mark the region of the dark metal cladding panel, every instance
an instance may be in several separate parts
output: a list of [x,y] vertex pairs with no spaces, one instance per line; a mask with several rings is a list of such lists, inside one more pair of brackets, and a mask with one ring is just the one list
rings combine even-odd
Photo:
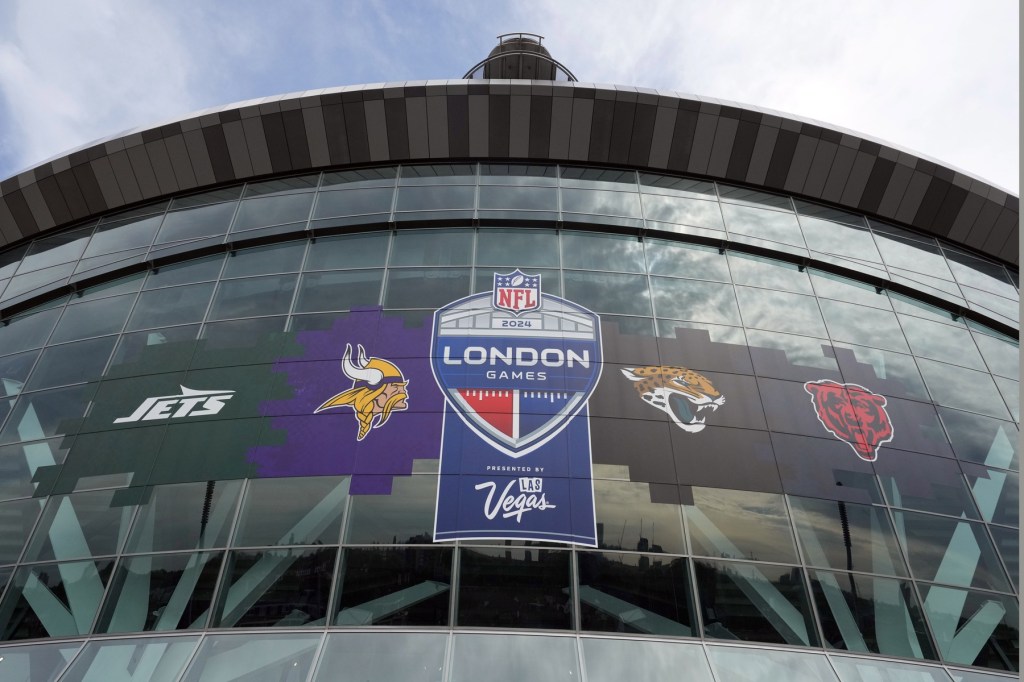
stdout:
[[746,177],[750,164],[758,134],[759,126],[757,122],[741,119],[738,124],[725,173],[726,178],[735,181],[743,181]]
[[58,173],[54,177],[67,204],[67,208],[71,215],[71,220],[75,220],[88,215],[89,211],[85,200],[72,171],[69,169]]
[[[194,189],[198,184],[186,146],[183,135],[179,134],[163,138],[178,187],[182,189]],[[88,195],[80,178],[79,183],[88,201]]]
[[184,143],[198,185],[208,185],[217,182],[216,176],[204,134],[204,129],[196,129],[183,132]]
[[[364,109],[362,100],[346,101],[343,104],[348,147],[351,163],[366,163],[370,161],[369,147]],[[343,92],[343,100],[345,94],[352,94]]]
[[385,119],[387,131],[388,147],[391,159],[397,161],[410,159],[409,146],[409,134],[405,100],[397,98],[384,99]]
[[887,218],[896,219],[896,212],[906,192],[915,171],[904,165],[897,163],[893,170],[890,180],[877,210],[878,214]]
[[408,126],[410,159],[429,159],[430,153],[426,101],[426,96],[418,96],[406,98],[406,111]]
[[765,178],[764,185],[782,190],[788,176],[792,163],[799,137],[799,133],[780,129]]
[[820,197],[824,200],[838,203],[852,171],[857,152],[849,147],[838,145],[824,185],[821,192]]
[[234,178],[246,178],[253,175],[253,164],[246,138],[246,133],[241,120],[226,122],[222,127],[231,164],[231,173]]
[[370,99],[363,102],[364,114],[367,127],[367,136],[371,161],[377,162],[388,161],[390,156],[388,135],[385,110],[385,100],[379,99]]
[[0,196],[0,242],[4,245],[14,242],[22,237],[15,219],[7,205],[5,197]]
[[20,189],[20,185],[16,176],[13,176],[0,181],[0,194],[5,195],[12,193]]
[[952,186],[950,182],[931,176],[915,215],[910,223],[921,229],[932,231],[936,220],[936,216],[947,194]]
[[588,158],[590,151],[590,136],[593,119],[594,101],[591,94],[590,98],[579,96],[578,91],[573,99],[571,127],[569,146],[569,159],[583,161]]
[[21,190],[16,190],[4,195],[4,200],[19,229],[20,237],[27,237],[37,233],[39,229],[34,217],[25,199]]
[[[50,213],[55,224],[63,224],[72,220],[72,214],[54,176],[48,176],[39,180],[36,184]],[[40,223],[33,218],[33,224],[38,227]],[[27,208],[28,202],[25,198]]]
[[488,118],[489,98],[488,94],[474,94],[472,87],[468,96],[469,139],[469,153],[471,157],[481,158],[488,156],[489,140],[489,131]]
[[276,173],[290,171],[293,167],[291,161],[281,113],[276,112],[261,115],[272,171]]
[[22,190],[29,207],[36,219],[40,231],[44,231],[54,227],[57,224],[53,218],[40,191],[36,182],[33,182],[26,185]]
[[[225,135],[225,127],[219,126],[212,126],[201,129],[202,136],[209,158],[213,174],[217,183],[227,182],[235,179],[235,175],[232,161]],[[234,124],[240,127],[239,123]]]
[[656,112],[656,117],[652,135],[648,165],[653,168],[664,169],[668,164],[677,113],[677,109],[671,107],[658,105]]
[[350,163],[350,158],[347,137],[346,125],[343,107],[340,103],[328,104],[323,105],[323,115],[329,155],[332,164],[340,165]]
[[108,157],[104,156],[90,162],[105,202],[109,208],[115,208],[124,205],[125,201],[118,184]]
[[552,123],[552,96],[534,94],[530,99],[530,113],[528,153],[531,158],[540,159],[545,159],[549,157],[550,147],[550,139]]
[[866,187],[878,157],[862,151],[857,151],[846,185],[843,189],[840,202],[845,206],[857,206],[862,200]]
[[531,95],[512,94],[510,98],[509,151],[509,156],[513,158],[524,158],[528,156],[529,152],[530,120],[530,105]]
[[568,158],[571,132],[573,101],[572,97],[554,97],[550,99],[552,103],[551,114],[551,125],[548,135],[549,142],[548,157],[554,160],[564,160]]
[[143,195],[126,150],[120,150],[111,154],[109,158],[116,181],[126,203],[134,203],[142,199]]
[[1007,208],[1019,213],[1019,197],[1011,195],[1008,195],[1003,204]]
[[720,116],[715,131],[713,144],[707,170],[708,174],[714,177],[724,177],[727,172],[739,123],[739,118],[731,116]]
[[997,218],[988,236],[985,240],[981,247],[984,252],[989,253],[998,253],[1001,249],[1003,244],[1009,239],[1014,227],[1017,225],[1019,217],[1018,213],[1009,209],[1004,207]]
[[158,185],[162,194],[174,193],[180,190],[172,169],[171,163],[163,139],[143,144],[152,165]]
[[469,148],[469,122],[468,95],[447,95],[447,116],[449,149],[451,156],[458,158],[466,158],[470,156]]
[[768,172],[780,129],[772,125],[762,124],[758,126],[758,131],[749,165],[746,171],[746,182],[758,185],[763,184]]
[[306,169],[312,166],[309,151],[309,143],[307,138],[302,109],[293,109],[282,112],[281,116],[289,153],[291,168],[296,169]]
[[1015,265],[1019,264],[1020,251],[1019,234],[1019,221],[1016,229],[1013,229],[1009,237],[1002,247],[997,256]]
[[595,99],[591,124],[588,161],[603,163],[608,161],[615,103],[613,100]]
[[984,198],[973,192],[969,192],[954,222],[949,231],[948,238],[954,242],[963,243],[986,202]]
[[680,108],[677,113],[668,162],[668,169],[682,172],[687,170],[699,115],[696,111]]
[[109,208],[91,165],[89,163],[73,166],[71,170],[84,199],[88,215],[105,211]]
[[[263,175],[273,172],[272,162],[265,130],[261,116],[248,117],[241,120],[242,130],[244,134],[244,142],[248,151],[248,158],[251,163],[251,175]],[[236,166],[236,175],[242,177]]]
[[818,143],[803,187],[803,194],[817,198],[821,197],[839,146],[837,143],[821,138]]
[[969,193],[965,188],[948,182],[948,189],[935,213],[929,222],[930,230],[942,237],[947,237]]
[[497,158],[508,158],[509,154],[511,96],[504,94],[490,96],[488,111],[488,123],[490,156]]
[[783,188],[788,192],[799,193],[805,185],[810,168],[819,143],[818,137],[801,134],[799,135],[790,168]]
[[609,163],[622,164],[628,163],[630,145],[632,138],[636,104],[632,102],[615,100],[613,104],[612,125],[609,141],[608,158]]
[[691,148],[688,169],[691,173],[706,174],[719,118],[717,113],[713,114],[701,112],[698,116],[697,125],[694,133],[693,144]]
[[657,105],[638,103],[633,114],[633,124],[626,163],[632,166],[647,166],[651,153],[651,147],[657,113]]
[[426,99],[428,132],[429,152],[431,158],[445,159],[450,156],[448,136],[447,101],[446,95],[428,95]]
[[903,223],[910,224],[917,213],[932,176],[916,169],[912,174],[910,181],[895,213],[896,219]]
[[876,213],[893,174],[896,164],[892,161],[878,157],[876,159],[864,188],[861,198],[857,205],[858,209],[867,213]]
[[308,151],[311,166],[317,168],[331,165],[329,149],[323,115],[323,111],[317,98],[316,103],[302,108],[302,119],[308,145]]
[[1002,206],[990,200],[986,200],[978,216],[964,241],[967,245],[980,250],[991,232],[999,215],[1005,210]]

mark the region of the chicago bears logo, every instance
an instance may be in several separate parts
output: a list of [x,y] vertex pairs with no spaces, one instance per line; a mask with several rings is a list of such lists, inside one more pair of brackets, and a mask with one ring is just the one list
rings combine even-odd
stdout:
[[388,420],[392,412],[406,410],[408,397],[407,388],[408,382],[396,365],[380,358],[373,357],[368,359],[362,345],[357,345],[358,357],[353,363],[351,344],[347,344],[342,363],[342,369],[346,377],[354,381],[351,388],[336,395],[323,403],[314,413],[341,406],[348,406],[352,408],[359,423],[358,440],[363,440],[372,428],[379,428]]
[[626,378],[633,382],[641,399],[648,404],[668,414],[676,425],[685,431],[693,433],[699,432],[705,428],[705,417],[701,413],[709,409],[713,412],[725,403],[725,398],[706,377],[688,368],[676,366],[647,366],[635,368],[623,368],[621,371]]
[[805,382],[804,387],[810,396],[818,419],[828,432],[848,444],[860,458],[866,461],[876,461],[879,446],[892,440],[894,433],[893,425],[885,408],[887,400],[884,396],[874,393],[860,385],[849,383],[841,384],[828,380]]

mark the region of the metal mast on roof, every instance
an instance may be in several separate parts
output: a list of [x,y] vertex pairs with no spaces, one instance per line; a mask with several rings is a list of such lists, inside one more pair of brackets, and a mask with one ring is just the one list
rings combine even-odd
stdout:
[[520,79],[576,82],[577,78],[568,68],[553,58],[542,44],[543,36],[524,32],[498,35],[499,43],[484,60],[473,66],[462,78],[467,79]]

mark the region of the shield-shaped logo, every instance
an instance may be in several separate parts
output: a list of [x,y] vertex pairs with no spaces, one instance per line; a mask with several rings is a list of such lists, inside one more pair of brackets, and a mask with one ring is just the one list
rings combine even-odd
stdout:
[[[527,275],[518,270],[512,273],[495,276],[495,291],[468,296],[435,312],[432,357],[435,377],[451,407],[475,433],[507,456],[518,458],[544,444],[562,430],[587,402],[599,379],[602,363],[599,317],[576,303],[540,292],[540,275]],[[499,294],[499,289],[536,291],[535,295]],[[527,285],[528,279],[536,282],[537,290]]]
[[514,272],[504,274],[494,273],[493,306],[496,310],[507,311],[517,316],[530,311],[539,309],[541,302],[541,275],[527,275],[517,268]]

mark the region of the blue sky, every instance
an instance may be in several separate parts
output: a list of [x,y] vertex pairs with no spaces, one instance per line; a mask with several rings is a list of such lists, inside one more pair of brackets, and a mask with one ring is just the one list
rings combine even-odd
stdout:
[[530,31],[545,35],[545,45],[583,81],[646,86],[759,105],[848,128],[927,156],[1019,193],[1019,11],[1016,0],[987,0],[970,6],[961,0],[859,0],[850,4],[827,0],[643,0],[625,3],[602,0],[505,1],[405,0],[318,1],[82,0],[7,0],[0,5],[0,179],[92,140],[208,107],[274,94],[356,83],[456,78],[487,54],[501,32]]

